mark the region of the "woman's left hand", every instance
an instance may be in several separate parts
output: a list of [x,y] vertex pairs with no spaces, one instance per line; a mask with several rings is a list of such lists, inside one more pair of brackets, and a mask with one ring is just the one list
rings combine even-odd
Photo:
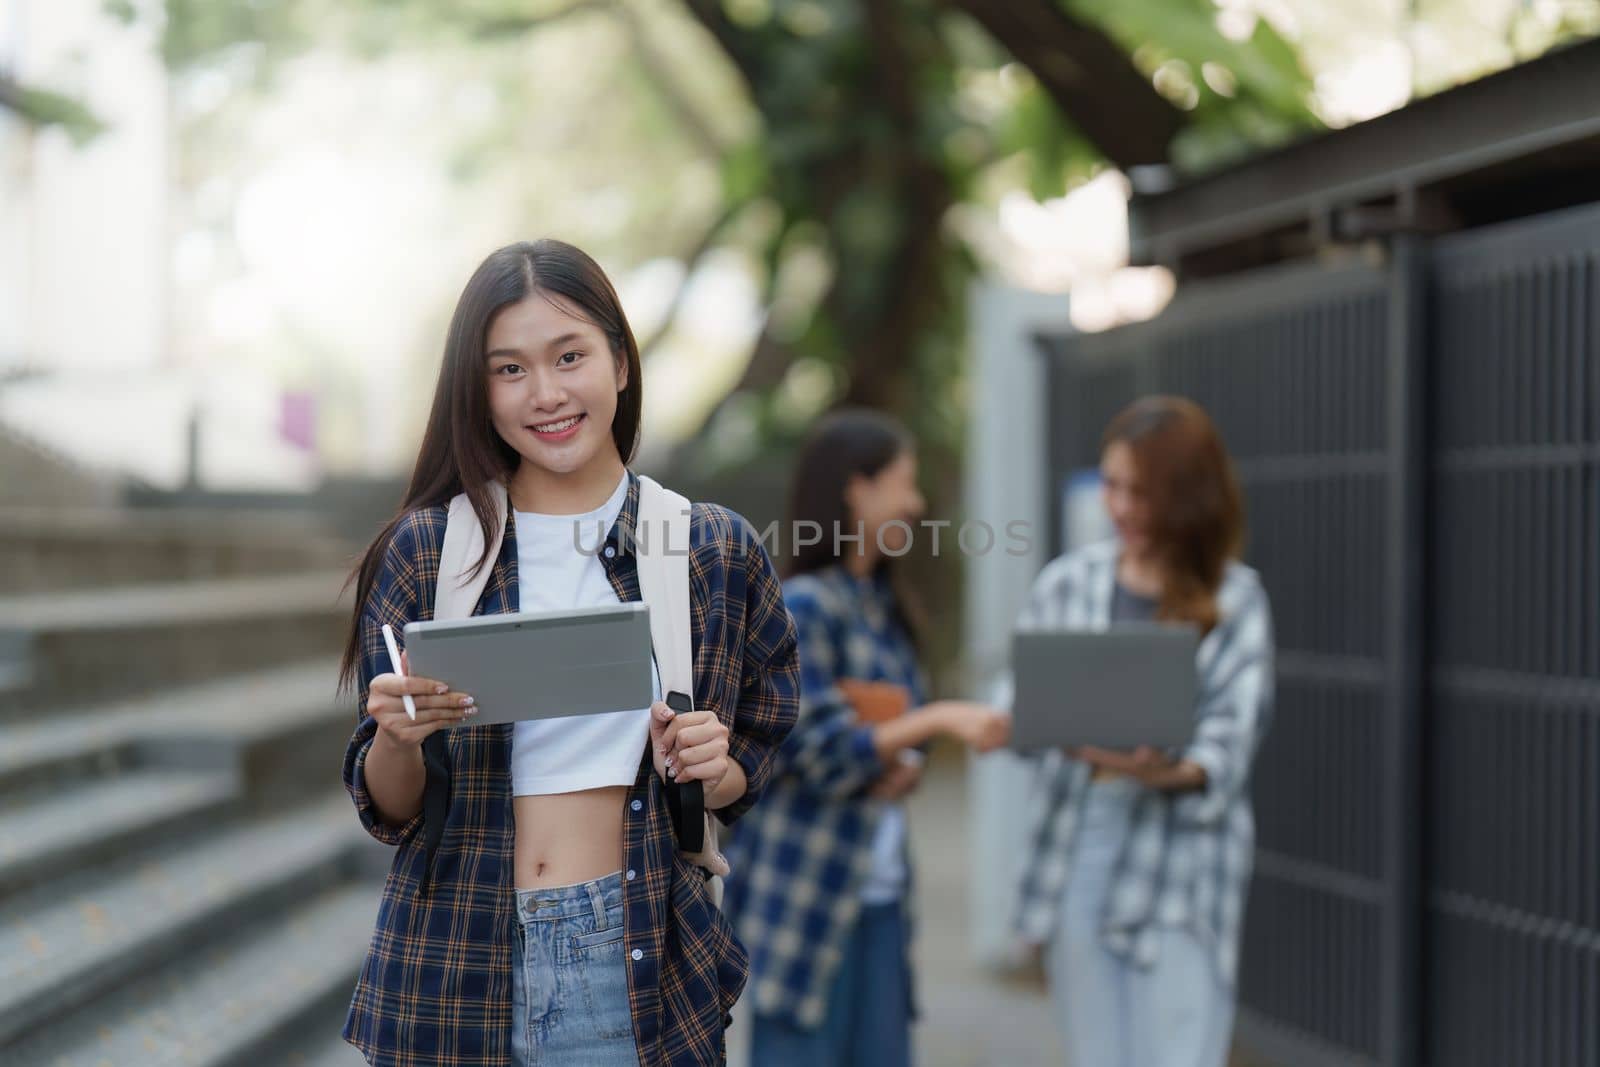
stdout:
[[653,762],[657,773],[666,781],[697,780],[703,782],[707,793],[713,792],[727,776],[729,769],[729,729],[712,711],[704,710],[676,713],[663,701],[656,701],[651,708],[650,735]]
[[899,753],[896,758],[868,789],[868,796],[878,799],[889,800],[901,799],[915,789],[920,782],[924,760],[921,751],[910,749]]

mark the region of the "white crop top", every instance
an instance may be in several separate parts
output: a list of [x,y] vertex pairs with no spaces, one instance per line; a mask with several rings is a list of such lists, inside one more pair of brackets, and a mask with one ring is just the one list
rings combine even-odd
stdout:
[[[518,722],[513,724],[511,770],[513,795],[539,795],[571,792],[606,786],[632,786],[649,739],[649,707],[600,714]],[[579,515],[552,515],[514,511],[518,566],[519,609],[524,612],[617,604],[621,601],[608,581],[598,550],[623,507],[628,487],[626,471],[616,490],[600,509]],[[662,699],[658,669],[653,680],[654,699]]]

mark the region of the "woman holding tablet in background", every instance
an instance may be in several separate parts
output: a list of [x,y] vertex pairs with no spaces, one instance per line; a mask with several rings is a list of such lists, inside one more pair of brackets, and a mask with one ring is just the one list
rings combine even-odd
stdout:
[[1253,822],[1248,793],[1251,764],[1270,717],[1273,699],[1273,635],[1267,596],[1255,572],[1237,560],[1244,540],[1243,504],[1230,459],[1208,416],[1190,400],[1158,396],[1142,398],[1118,415],[1104,434],[1101,466],[1104,500],[1117,534],[1114,540],[1073,551],[1047,565],[1036,581],[1019,625],[1093,630],[1128,621],[1159,621],[1196,626],[1203,635],[1197,654],[1198,695],[1193,739],[1175,756],[1145,748],[1129,753],[1087,748],[1044,758],[1041,799],[1021,886],[1019,928],[1026,940],[1046,944],[1046,966],[1071,1067],[1222,1067],[1228,1055],[1234,1010],[1238,946],[1253,851]]
[[[469,280],[455,310],[421,451],[401,511],[370,547],[358,571],[355,619],[343,660],[343,681],[358,683],[359,721],[344,758],[344,779],[364,826],[378,840],[398,846],[344,1033],[373,1063],[388,1065],[702,1065],[722,1062],[725,1014],[746,980],[747,959],[696,870],[678,853],[662,786],[668,776],[702,782],[706,807],[729,823],[755,803],[796,714],[798,682],[794,631],[771,562],[741,517],[712,503],[692,506],[689,561],[697,710],[674,717],[659,695],[653,706],[593,716],[472,726],[472,698],[442,682],[391,671],[381,628],[431,618],[448,503],[467,490],[487,536],[495,513],[484,487],[499,479],[510,492],[504,539],[477,607],[478,615],[609,604],[641,599],[632,542],[640,485],[627,466],[637,444],[642,403],[639,351],[612,285],[592,259],[571,245],[546,240],[509,246],[490,255]],[[424,824],[426,790],[442,790],[442,826]],[[413,722],[402,705],[409,692],[418,710]]]
[[[902,798],[918,783],[921,745],[942,733],[983,752],[1006,742],[1009,718],[991,707],[959,701],[924,702],[926,690],[909,611],[895,579],[893,559],[909,548],[910,529],[924,514],[913,442],[897,422],[873,411],[845,410],[824,418],[804,445],[791,488],[790,519],[797,552],[785,567],[784,597],[798,628],[802,684],[800,720],[783,747],[763,806],[739,826],[727,850],[732,869],[723,903],[751,952],[752,1062],[760,1067],[902,1067],[910,1062],[911,978],[908,962],[910,865]],[[802,545],[800,525],[814,523],[819,541]]]

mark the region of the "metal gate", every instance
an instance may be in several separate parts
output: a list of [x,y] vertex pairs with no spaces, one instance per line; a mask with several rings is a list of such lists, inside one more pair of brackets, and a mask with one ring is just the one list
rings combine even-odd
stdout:
[[1049,338],[1051,499],[1075,470],[1097,463],[1100,432],[1117,410],[1143,392],[1185,394],[1211,412],[1237,461],[1251,516],[1248,560],[1261,571],[1273,603],[1280,652],[1277,719],[1258,759],[1253,790],[1259,843],[1242,950],[1240,1041],[1253,1052],[1282,1065],[1431,1063],[1436,1067],[1600,1065],[1600,483],[1600,209],[1590,207],[1439,240],[1395,239],[1381,264],[1282,268],[1186,289],[1158,320],[1101,334]]
[[1434,446],[1430,457],[1429,770],[1431,779],[1424,930],[1430,1062],[1451,1067],[1592,1067],[1600,1062],[1600,210],[1587,208],[1440,241],[1433,256]]

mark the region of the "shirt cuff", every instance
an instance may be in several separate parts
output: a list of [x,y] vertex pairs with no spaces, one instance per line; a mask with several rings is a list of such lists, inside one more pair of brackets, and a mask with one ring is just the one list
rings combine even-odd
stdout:
[[861,765],[863,774],[869,778],[874,778],[883,773],[886,768],[878,752],[875,741],[873,727],[869,725],[855,726],[851,742],[852,753]]
[[423,816],[421,811],[399,826],[384,821],[374,805],[364,779],[364,765],[374,739],[369,738],[356,754],[352,764],[349,791],[354,801],[361,824],[368,834],[378,841],[388,845],[401,845],[413,835],[422,822]]
[[1221,818],[1227,806],[1226,773],[1226,757],[1224,752],[1215,745],[1208,742],[1195,742],[1180,757],[1202,768],[1206,777],[1205,785],[1199,790],[1184,794],[1178,799],[1177,814],[1191,823],[1213,823]]
[[765,784],[758,781],[761,759],[761,749],[748,739],[735,734],[729,734],[729,755],[740,767],[746,779],[746,789],[742,795],[722,808],[714,809],[712,813],[725,825],[730,825],[751,808],[759,798],[760,790]]

